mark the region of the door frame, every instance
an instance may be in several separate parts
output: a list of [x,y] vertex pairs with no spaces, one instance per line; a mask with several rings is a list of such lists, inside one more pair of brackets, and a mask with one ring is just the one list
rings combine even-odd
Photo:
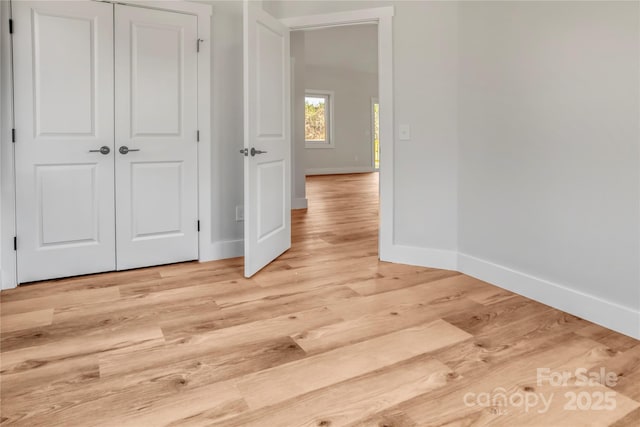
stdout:
[[394,220],[394,104],[393,77],[393,26],[394,6],[360,9],[342,12],[285,18],[281,19],[282,23],[289,27],[291,31],[318,28],[322,28],[367,23],[376,23],[378,30],[378,96],[380,107],[380,148],[379,189],[380,198],[379,259],[384,261],[392,259],[394,244],[393,228]]
[[[148,0],[90,0],[122,4],[143,8],[188,14],[197,17],[197,34],[201,41],[197,67],[198,77],[197,119],[199,132],[198,153],[198,212],[200,227],[198,237],[199,261],[214,260],[210,240],[212,223],[211,206],[212,198],[211,187],[211,96],[199,96],[211,92],[211,51],[210,46],[212,5],[178,1]],[[0,16],[2,21],[0,37],[0,54],[2,66],[0,70],[0,93],[6,94],[0,101],[0,201],[0,289],[8,289],[17,287],[17,253],[14,249],[13,238],[16,234],[16,222],[14,145],[12,141],[12,130],[15,126],[13,104],[13,68],[12,39],[5,24],[11,17],[12,1],[0,1]],[[20,141],[19,128],[16,132],[16,144]]]

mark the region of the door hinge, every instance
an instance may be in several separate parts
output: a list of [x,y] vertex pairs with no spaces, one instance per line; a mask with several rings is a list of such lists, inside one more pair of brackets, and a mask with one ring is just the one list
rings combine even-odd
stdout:
[[9,21],[9,33],[12,34],[13,34],[14,30],[13,29],[13,19],[10,18]]
[[197,230],[199,233],[200,229],[200,222],[201,221],[197,220]]
[[17,236],[14,236],[13,241],[14,251],[17,251]]
[[197,130],[196,135],[197,142],[201,141],[200,140],[200,132],[201,131]]
[[16,131],[14,127],[11,132],[11,134],[12,142],[15,143],[16,141]]

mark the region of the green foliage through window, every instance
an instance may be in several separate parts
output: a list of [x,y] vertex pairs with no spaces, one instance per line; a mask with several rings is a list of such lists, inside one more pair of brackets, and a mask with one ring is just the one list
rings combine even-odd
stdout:
[[326,106],[327,102],[327,97],[323,96],[305,96],[305,140],[312,142],[327,142],[327,129],[327,110]]
[[379,104],[374,102],[373,107],[373,111],[374,133],[374,166],[377,170],[379,167],[379,157],[380,153],[379,146]]

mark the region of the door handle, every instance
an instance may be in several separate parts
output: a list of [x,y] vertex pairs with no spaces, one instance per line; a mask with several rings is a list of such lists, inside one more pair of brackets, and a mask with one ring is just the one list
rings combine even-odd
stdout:
[[129,152],[133,152],[140,151],[140,149],[130,149],[126,146],[122,146],[119,148],[119,152],[124,155],[125,155]]
[[103,146],[99,149],[95,150],[89,150],[89,152],[98,152],[104,155],[106,155],[110,153],[110,148],[107,146]]
[[257,150],[256,149],[252,147],[250,152],[252,157],[256,155],[257,154],[263,154],[267,153],[267,151]]

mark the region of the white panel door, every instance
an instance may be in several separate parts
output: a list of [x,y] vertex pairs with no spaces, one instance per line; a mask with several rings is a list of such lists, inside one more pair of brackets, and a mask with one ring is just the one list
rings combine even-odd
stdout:
[[245,216],[244,240],[245,248],[245,276],[250,277],[285,251],[291,246],[290,185],[290,85],[289,30],[276,19],[264,12],[257,2],[244,2],[244,109],[245,131],[244,194]]
[[119,5],[115,5],[115,100],[117,263],[118,270],[198,259],[197,205],[197,16]]
[[107,3],[91,2],[37,2],[13,1],[14,37],[15,120],[16,136],[15,145],[18,283],[111,270],[115,269],[113,107],[113,6]]

